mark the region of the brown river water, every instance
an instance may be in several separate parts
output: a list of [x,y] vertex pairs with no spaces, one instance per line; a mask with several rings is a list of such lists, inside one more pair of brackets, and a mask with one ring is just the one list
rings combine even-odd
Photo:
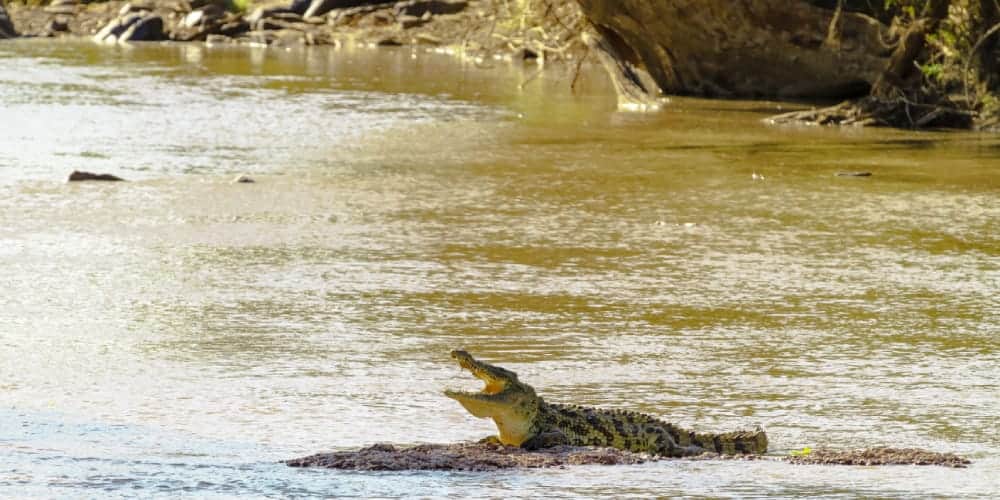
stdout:
[[[0,496],[5,497],[603,497],[992,497],[1000,485],[1000,136],[963,133],[769,127],[759,121],[783,107],[776,103],[675,99],[661,114],[619,114],[604,75],[590,68],[574,94],[558,71],[527,82],[535,69],[500,63],[486,69],[454,57],[396,49],[212,49],[191,45],[117,47],[30,41],[0,43]],[[514,370],[549,400],[639,410],[700,430],[725,430],[763,424],[776,456],[804,447],[913,446],[967,455],[971,468],[798,466],[775,462],[683,461],[494,473],[360,473],[286,468],[277,460],[382,442],[401,443],[468,441],[495,432],[491,422],[473,418],[440,391],[477,386],[448,359],[454,347]],[[115,173],[130,183],[66,184],[73,169]],[[229,182],[241,172],[255,177],[255,185]],[[873,172],[866,178],[834,176],[844,170]]]

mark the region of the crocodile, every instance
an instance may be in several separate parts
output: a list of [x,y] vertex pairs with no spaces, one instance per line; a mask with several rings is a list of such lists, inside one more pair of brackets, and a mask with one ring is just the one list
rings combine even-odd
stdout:
[[483,440],[533,450],[563,445],[607,447],[657,456],[678,457],[699,455],[708,452],[729,455],[766,453],[768,443],[766,433],[759,427],[754,430],[719,433],[695,433],[649,415],[636,412],[551,403],[544,401],[529,384],[519,381],[515,372],[477,360],[464,350],[451,351],[451,356],[460,366],[486,384],[480,392],[445,390],[444,395],[457,401],[476,418],[493,418],[499,433]]

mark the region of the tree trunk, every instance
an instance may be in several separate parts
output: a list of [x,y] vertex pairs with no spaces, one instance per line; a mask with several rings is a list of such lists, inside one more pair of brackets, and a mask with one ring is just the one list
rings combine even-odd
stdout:
[[950,0],[931,0],[926,5],[921,18],[912,23],[896,48],[885,70],[873,86],[871,94],[875,97],[885,99],[894,98],[896,93],[901,89],[907,86],[906,82],[916,69],[914,63],[925,47],[926,36],[936,30],[939,23],[947,16]]
[[666,93],[723,96],[836,98],[866,94],[883,72],[894,49],[883,42],[890,38],[888,26],[874,18],[843,7],[845,2],[834,1],[832,9],[815,5],[816,1],[798,0],[577,0],[587,18],[621,64],[606,65],[614,80],[631,79],[621,68],[633,68],[648,74],[658,88],[650,90]]
[[[980,66],[980,74],[988,88],[995,91],[1000,89],[1000,52],[1000,33],[995,32],[984,40],[977,54],[972,55],[978,58]],[[1000,5],[997,0],[980,0],[980,9],[982,21],[981,31],[986,33],[1000,23]]]
[[17,34],[11,21],[7,13],[3,0],[0,0],[0,39],[9,38],[13,38],[17,36]]

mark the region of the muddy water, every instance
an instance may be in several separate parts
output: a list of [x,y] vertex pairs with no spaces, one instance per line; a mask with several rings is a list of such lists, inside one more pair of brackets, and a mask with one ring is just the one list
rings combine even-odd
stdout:
[[[481,496],[950,496],[989,497],[1000,489],[1000,138],[973,134],[771,128],[758,123],[779,104],[677,100],[660,115],[642,116],[615,113],[601,74],[586,73],[575,95],[556,78],[529,79],[532,68],[482,68],[443,56],[396,51],[311,50],[307,51],[209,50],[194,46],[112,48],[80,44],[0,43],[0,496]],[[449,362],[448,351],[457,346],[514,370],[551,400],[641,410],[698,429],[723,430],[763,423],[777,455],[804,447],[915,446],[965,454],[976,462],[970,469],[794,466],[776,463],[690,462],[501,473],[352,473],[287,469],[275,460],[380,442],[446,442],[480,437],[494,430],[441,395],[442,388],[476,385]],[[74,169],[116,173],[129,183],[68,185],[62,180]],[[237,173],[250,173],[257,184],[230,184]],[[835,177],[842,170],[873,172],[869,178]]]

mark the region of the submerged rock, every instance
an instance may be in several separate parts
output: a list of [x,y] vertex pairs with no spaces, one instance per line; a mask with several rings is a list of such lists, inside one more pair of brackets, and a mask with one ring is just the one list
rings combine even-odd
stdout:
[[111,174],[99,174],[83,171],[73,171],[69,176],[67,180],[68,182],[91,181],[124,181],[124,179]]
[[473,471],[490,471],[504,469],[560,467],[570,465],[628,465],[665,460],[684,460],[703,461],[707,460],[746,461],[784,461],[794,464],[877,466],[894,465],[934,465],[960,468],[968,466],[972,462],[955,454],[916,449],[902,449],[883,447],[847,451],[815,450],[806,455],[794,456],[752,455],[727,455],[708,452],[698,455],[680,458],[657,457],[610,448],[561,446],[530,451],[521,448],[489,443],[464,442],[452,444],[428,444],[400,447],[389,444],[377,444],[360,450],[325,453],[284,461],[289,467],[314,467],[347,470],[370,471],[437,470]]
[[321,16],[335,9],[343,9],[371,5],[392,3],[391,1],[379,0],[312,0],[307,2],[307,8],[302,13],[304,17],[308,17]]
[[428,444],[398,448],[389,444],[378,444],[359,450],[318,454],[283,462],[289,466],[371,471],[432,470],[482,471],[518,468],[536,468],[594,464],[608,465],[637,464],[655,460],[651,456],[608,448],[576,447],[563,446],[534,451],[494,444],[466,442],[453,444]]
[[455,14],[465,10],[468,6],[468,2],[463,0],[448,1],[446,0],[408,0],[395,4],[394,9],[397,16],[408,16],[421,17],[426,14],[439,15]]
[[935,465],[958,468],[964,468],[972,462],[967,459],[951,453],[942,453],[919,449],[907,448],[875,447],[866,449],[845,451],[825,450],[814,450],[807,454],[790,457],[786,459],[789,463],[802,464],[847,465],[873,466],[880,465]]

